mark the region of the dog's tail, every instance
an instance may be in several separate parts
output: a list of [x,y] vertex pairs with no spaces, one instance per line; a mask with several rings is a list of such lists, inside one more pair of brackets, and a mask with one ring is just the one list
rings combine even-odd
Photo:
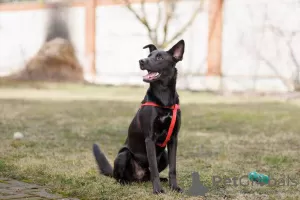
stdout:
[[99,168],[100,174],[104,174],[103,175],[112,177],[113,175],[113,169],[112,167],[103,153],[100,149],[98,145],[96,144],[94,144],[93,147],[93,153],[94,155]]

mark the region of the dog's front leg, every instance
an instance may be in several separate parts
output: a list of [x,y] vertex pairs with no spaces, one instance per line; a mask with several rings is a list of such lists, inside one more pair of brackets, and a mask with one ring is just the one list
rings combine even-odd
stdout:
[[155,194],[164,193],[164,191],[161,186],[158,169],[157,165],[156,152],[155,144],[153,140],[151,138],[147,137],[145,141],[146,145],[147,156],[149,164],[151,179],[153,187],[153,193]]
[[183,192],[181,188],[177,185],[176,168],[176,163],[177,145],[177,136],[173,138],[172,139],[168,144],[167,147],[168,148],[169,166],[169,186],[170,186],[172,190],[174,190],[178,192]]

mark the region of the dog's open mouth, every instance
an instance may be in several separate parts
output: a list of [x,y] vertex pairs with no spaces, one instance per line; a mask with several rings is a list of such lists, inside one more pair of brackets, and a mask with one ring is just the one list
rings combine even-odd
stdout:
[[160,73],[156,72],[153,72],[149,71],[147,75],[143,76],[143,80],[146,81],[152,81],[158,79],[160,77]]

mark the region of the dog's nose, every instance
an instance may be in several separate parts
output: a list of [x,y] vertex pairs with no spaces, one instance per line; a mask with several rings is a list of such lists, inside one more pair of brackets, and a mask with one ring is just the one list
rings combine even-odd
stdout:
[[139,59],[139,62],[141,70],[142,70],[146,69],[144,67],[145,62],[142,58],[140,61]]
[[139,61],[140,65],[144,65],[145,61],[142,59],[140,60]]

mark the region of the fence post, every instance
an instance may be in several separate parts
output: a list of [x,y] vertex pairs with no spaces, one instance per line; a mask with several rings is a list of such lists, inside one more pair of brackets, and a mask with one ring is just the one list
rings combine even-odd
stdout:
[[95,35],[96,29],[96,14],[97,0],[87,0],[86,5],[86,11],[85,28],[86,30],[85,35],[86,51],[86,55],[88,59],[88,66],[90,70],[90,72],[93,77],[93,79],[96,75],[96,64],[95,60],[96,46],[96,39]]
[[208,65],[207,74],[209,76],[221,76],[221,70],[222,48],[222,34],[223,16],[222,18],[223,12],[223,0],[210,0],[209,3],[209,28],[208,49],[207,61]]

